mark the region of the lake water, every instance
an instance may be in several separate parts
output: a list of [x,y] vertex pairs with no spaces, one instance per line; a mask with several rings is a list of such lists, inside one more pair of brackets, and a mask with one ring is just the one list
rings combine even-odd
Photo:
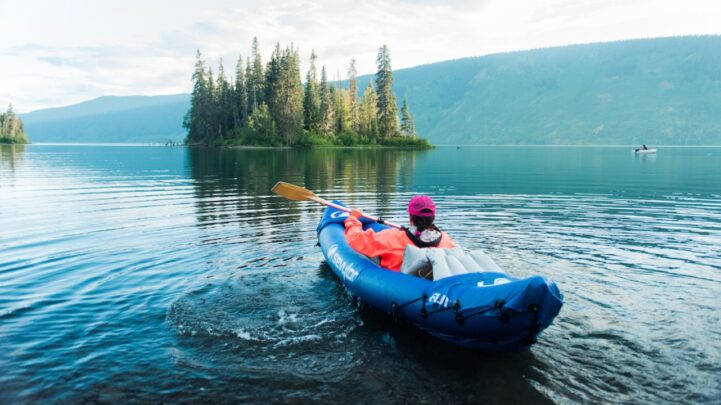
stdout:
[[[220,150],[127,146],[28,146],[0,146],[0,403],[153,402],[305,402],[309,401],[473,403],[490,402],[721,403],[721,148],[662,147],[656,156],[634,156],[628,147],[445,147],[426,152],[343,150]],[[277,179],[304,185],[328,199],[337,199],[397,222],[405,222],[404,205],[413,193],[429,193],[438,203],[437,223],[466,249],[483,249],[513,276],[540,274],[556,281],[566,297],[562,312],[529,352],[497,354],[461,349],[439,341],[371,309],[356,305],[324,262],[313,232],[323,209],[311,203],[289,202],[269,193]]]

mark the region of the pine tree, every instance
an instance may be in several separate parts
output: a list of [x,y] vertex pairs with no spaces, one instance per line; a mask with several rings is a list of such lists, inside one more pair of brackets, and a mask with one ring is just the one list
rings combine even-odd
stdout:
[[288,84],[287,89],[284,115],[287,119],[284,123],[284,128],[287,144],[293,144],[301,134],[303,127],[303,88],[300,69],[300,56],[298,50],[291,47],[286,49],[284,68],[284,77]]
[[246,82],[246,96],[248,105],[247,111],[247,115],[250,116],[254,110],[257,98],[253,90],[253,65],[249,56],[246,59],[246,76],[245,74]]
[[351,127],[350,114],[350,109],[348,95],[348,91],[339,87],[340,79],[335,83],[339,84],[334,88],[332,88],[333,92],[335,125],[334,126],[334,133],[339,134],[350,131]]
[[333,118],[332,113],[333,113],[332,109],[333,101],[330,93],[330,89],[327,80],[327,76],[325,66],[323,66],[321,72],[321,77],[319,93],[320,99],[320,111],[319,128],[322,133],[330,133],[332,128]]
[[4,113],[0,114],[0,143],[29,143],[27,136],[24,131],[22,121],[15,113],[11,104],[9,104],[7,111]]
[[192,77],[193,83],[193,89],[191,95],[191,106],[184,118],[183,126],[188,132],[186,142],[189,143],[203,142],[207,136],[206,132],[205,117],[207,105],[207,82],[205,66],[201,56],[199,48],[196,52],[196,59],[194,72]]
[[313,50],[310,57],[310,66],[306,76],[303,107],[304,113],[304,125],[305,129],[314,132],[318,132],[320,124],[320,99],[319,88],[317,80],[317,73],[315,64],[317,59],[317,56]]
[[378,135],[377,106],[377,98],[371,81],[368,85],[364,92],[359,111],[359,132],[373,142],[377,141]]
[[377,99],[378,121],[379,130],[381,137],[386,138],[397,136],[398,132],[397,102],[392,88],[393,84],[393,78],[389,51],[387,45],[384,45],[379,49],[377,58],[378,70],[375,78],[377,90]]
[[408,106],[407,97],[404,97],[402,106],[401,111],[401,125],[400,130],[402,136],[415,136],[415,130],[412,116],[410,113]]
[[276,46],[275,64],[269,64],[268,72],[276,72],[277,77],[267,82],[272,89],[272,93],[268,94],[269,106],[278,128],[278,132],[284,144],[292,144],[301,132],[303,123],[303,104],[302,83],[300,79],[300,59],[297,51],[290,47],[281,52],[279,46]]
[[355,59],[351,59],[349,68],[347,72],[349,85],[348,91],[349,111],[350,118],[349,116],[351,130],[355,132],[360,132],[359,111],[358,99],[357,78],[356,63]]
[[[281,59],[282,57],[279,43],[276,43],[274,50],[268,63],[265,70],[264,91],[263,99],[268,108],[268,112],[276,124],[276,128],[279,128],[278,122],[281,116],[282,102],[282,87],[283,85],[281,75]],[[270,140],[272,143],[276,140]]]
[[205,111],[205,132],[204,143],[212,143],[221,137],[222,132],[222,128],[220,124],[220,113],[218,92],[216,87],[212,69],[209,66],[207,74],[207,93],[205,99],[206,104],[204,109]]
[[224,138],[229,134],[233,127],[234,123],[233,111],[234,109],[234,103],[233,90],[228,80],[225,75],[222,57],[219,63],[219,73],[217,81],[217,99],[219,133],[218,134],[219,138]]
[[243,59],[240,55],[236,67],[236,73],[234,91],[234,106],[233,110],[234,126],[235,128],[246,127],[248,120],[248,105],[247,94],[243,64]]
[[255,109],[259,104],[263,102],[264,87],[264,81],[265,75],[264,75],[262,63],[257,37],[254,37],[252,44],[252,64],[248,63],[249,73],[245,76],[248,83],[248,95],[251,111]]

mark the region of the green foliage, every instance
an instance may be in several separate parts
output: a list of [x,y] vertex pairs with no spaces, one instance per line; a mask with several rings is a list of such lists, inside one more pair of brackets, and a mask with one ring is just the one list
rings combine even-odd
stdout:
[[360,122],[358,97],[357,76],[356,63],[355,59],[351,59],[347,73],[348,77],[348,91],[349,113],[350,126],[352,131],[359,132],[360,130]]
[[395,137],[391,138],[385,138],[380,140],[379,144],[384,146],[404,148],[423,149],[429,149],[433,147],[427,139],[420,138],[414,137]]
[[302,147],[313,147],[332,146],[336,145],[336,140],[334,137],[314,132],[304,131],[300,136],[296,145]]
[[232,109],[233,113],[233,127],[242,127],[247,126],[249,111],[246,83],[242,57],[239,57],[236,67],[236,74],[235,85],[233,91],[234,104]]
[[377,101],[372,82],[369,82],[364,93],[359,112],[359,133],[363,134],[367,137],[372,140],[378,139]]
[[377,58],[378,70],[375,78],[377,90],[378,131],[381,138],[389,138],[398,135],[397,101],[393,92],[393,76],[390,61],[390,54],[387,45],[384,45],[379,49]]
[[249,140],[251,144],[256,145],[265,143],[272,145],[280,145],[281,141],[275,121],[271,115],[268,106],[263,103],[253,111],[249,119],[249,123],[248,128],[251,130],[246,133],[253,136]]
[[700,36],[634,40],[606,43],[568,46],[461,59],[421,66],[396,72],[394,86],[396,93],[408,95],[412,103],[416,126],[434,144],[654,144],[721,144],[721,42],[721,36]]
[[[407,96],[417,131],[434,143],[447,144],[712,144],[721,144],[721,36],[704,36],[638,40],[542,49],[441,62],[393,72],[393,93]],[[36,142],[157,142],[169,138],[179,141],[186,134],[180,124],[186,111],[186,129],[191,117],[200,118],[188,132],[188,143],[199,142],[204,136],[196,137],[205,127],[205,103],[191,103],[187,95],[161,96],[105,97],[66,107],[42,110],[21,115],[25,131]],[[350,129],[372,140],[378,137],[375,107],[374,75],[357,77],[358,127]],[[246,131],[251,108],[248,101],[243,120],[223,136],[224,141],[238,142],[234,135]],[[248,72],[253,72],[254,58],[247,57],[240,67],[245,73],[239,81],[245,84],[247,102]],[[349,82],[336,93],[352,92]],[[200,76],[207,81],[208,69],[205,65]],[[193,98],[197,93],[199,82],[194,80]],[[237,90],[238,76],[237,71],[233,87]]]
[[297,51],[289,47],[282,51],[278,43],[266,70],[266,98],[270,114],[277,126],[277,131],[284,144],[289,145],[294,144],[303,127],[303,88],[300,79],[300,59]]
[[4,113],[0,114],[0,143],[23,144],[29,143],[28,139],[24,131],[21,119],[15,114],[11,105],[9,105],[7,111]]
[[[252,63],[249,57],[244,70],[242,57],[237,62],[234,81],[227,79],[221,59],[217,81],[213,77],[212,69],[206,67],[198,50],[196,57],[190,106],[182,125],[188,130],[187,143],[210,145],[314,146],[376,144],[381,133],[378,116],[382,113],[387,118],[392,115],[393,125],[387,124],[383,139],[390,139],[401,135],[397,129],[397,108],[392,90],[392,75],[387,47],[381,48],[379,81],[385,92],[381,103],[371,84],[359,103],[357,96],[355,61],[351,61],[349,71],[350,89],[341,88],[339,77],[334,83],[329,83],[325,67],[321,68],[320,83],[317,82],[315,62],[317,57],[313,51],[305,87],[301,81],[299,52],[291,46],[283,49],[277,43],[265,69],[262,65],[256,37],[252,45]],[[410,116],[406,103],[404,113]],[[405,145],[402,141],[393,146]],[[407,135],[415,133],[408,129]]]
[[325,133],[331,133],[333,120],[332,99],[330,88],[328,84],[325,66],[323,66],[321,70],[321,78],[319,91],[320,101],[319,128],[320,132]]
[[313,50],[310,57],[310,66],[306,76],[306,80],[304,92],[304,102],[303,106],[304,110],[304,128],[310,131],[317,132],[320,127],[320,99],[319,88],[315,63],[317,60],[317,56]]
[[416,135],[415,130],[415,125],[412,117],[409,110],[408,106],[407,97],[404,97],[402,106],[401,111],[401,125],[400,132],[401,130],[401,135],[414,137]]
[[265,84],[264,80],[265,76],[263,71],[263,67],[257,37],[254,37],[252,44],[252,66],[249,61],[248,66],[247,82],[248,96],[250,103],[250,111],[252,111],[260,105],[264,101],[263,99]]

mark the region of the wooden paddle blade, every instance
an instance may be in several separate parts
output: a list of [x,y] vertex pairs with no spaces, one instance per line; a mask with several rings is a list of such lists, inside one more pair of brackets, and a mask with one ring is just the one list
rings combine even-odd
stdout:
[[302,187],[292,184],[280,181],[275,184],[275,186],[271,190],[272,192],[290,200],[301,201],[314,200],[318,197],[311,191]]

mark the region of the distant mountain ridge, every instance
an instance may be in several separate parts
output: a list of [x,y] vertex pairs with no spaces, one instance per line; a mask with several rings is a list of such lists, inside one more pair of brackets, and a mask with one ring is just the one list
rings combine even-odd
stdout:
[[704,144],[721,144],[721,69],[721,36],[697,36],[634,40],[584,45],[576,45],[499,54],[444,62],[398,71],[396,92],[408,95],[411,110],[415,113],[418,131],[436,144]]
[[[419,134],[438,144],[721,144],[721,58],[721,36],[697,36],[633,40],[522,51],[453,60],[394,71],[394,89],[399,100],[407,95]],[[71,106],[37,111],[22,116],[26,131],[33,142],[158,142],[168,139],[180,141],[186,136],[181,121],[189,105],[189,94],[168,96],[103,97]],[[358,79],[361,90],[373,76],[363,76]]]
[[150,96],[105,96],[81,103],[63,107],[39,110],[21,116],[32,142],[126,142],[161,143],[170,140],[181,142],[185,136],[185,131],[182,127],[182,119],[189,107],[189,94],[180,94],[176,95]]

